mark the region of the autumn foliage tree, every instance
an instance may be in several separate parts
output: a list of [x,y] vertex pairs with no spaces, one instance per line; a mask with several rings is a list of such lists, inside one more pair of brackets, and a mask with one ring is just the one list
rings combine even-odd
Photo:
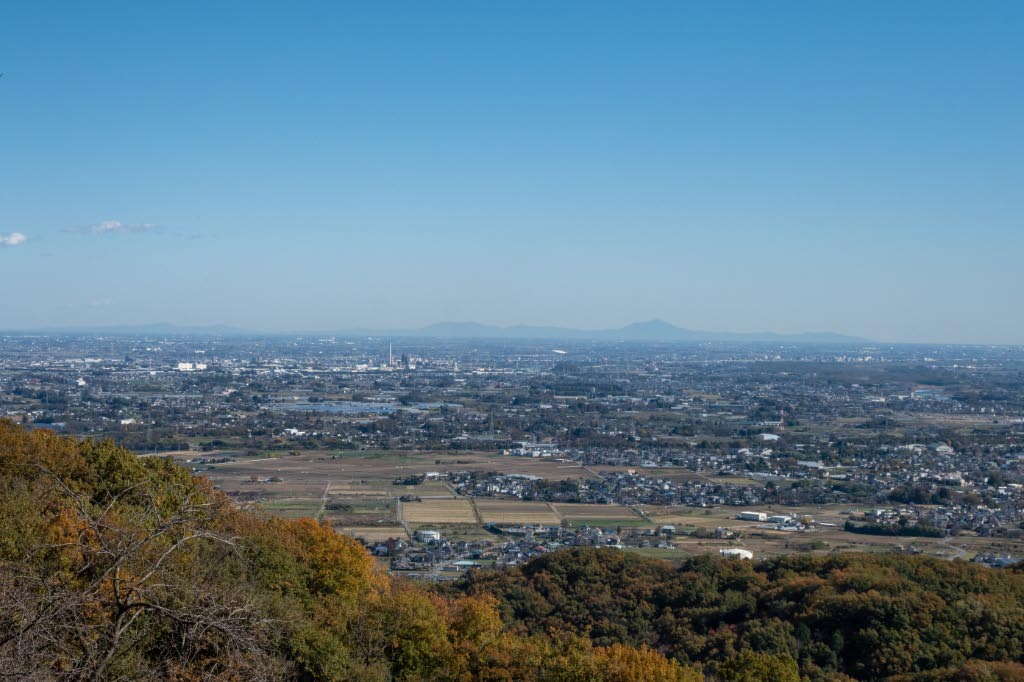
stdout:
[[385,575],[360,543],[312,520],[284,520],[239,509],[204,480],[158,457],[140,458],[109,443],[73,440],[0,422],[0,679],[78,682],[108,680],[359,682],[753,682],[946,681],[1011,682],[1024,677],[1024,573],[909,556],[789,556],[756,563],[701,556],[676,565],[612,549],[574,549],[551,553],[514,570],[473,573],[451,586],[425,586]]
[[571,675],[606,668],[619,671],[609,680],[644,679],[647,670],[679,668],[657,653],[597,649],[583,638],[515,633],[502,618],[495,598],[484,595],[447,596],[382,574],[361,544],[312,519],[284,520],[240,511],[205,481],[164,460],[138,457],[111,444],[72,440],[43,431],[26,431],[0,420],[0,677],[21,680],[205,680],[442,681],[598,679]]

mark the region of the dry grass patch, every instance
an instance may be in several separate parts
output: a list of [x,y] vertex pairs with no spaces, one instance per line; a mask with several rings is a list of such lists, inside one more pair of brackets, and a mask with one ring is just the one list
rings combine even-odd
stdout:
[[408,502],[402,504],[402,518],[405,522],[438,524],[447,523],[477,523],[477,518],[469,500],[465,499],[430,499],[419,502]]
[[476,499],[475,503],[484,522],[502,525],[536,524],[555,525],[560,524],[560,518],[555,514],[547,503],[541,502],[514,500]]
[[390,527],[337,527],[336,531],[348,536],[364,540],[369,543],[383,542],[391,538],[396,538],[407,539],[407,535],[402,527],[394,526]]
[[559,515],[568,520],[579,519],[592,519],[613,520],[617,519],[634,520],[639,517],[630,509],[621,505],[585,504],[554,504],[553,506]]

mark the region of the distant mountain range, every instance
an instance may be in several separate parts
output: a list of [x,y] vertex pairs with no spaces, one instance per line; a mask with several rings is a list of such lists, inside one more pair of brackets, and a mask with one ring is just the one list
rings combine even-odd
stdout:
[[[474,322],[441,322],[420,328],[382,330],[360,329],[292,332],[301,335],[376,336],[467,339],[471,338],[488,339],[584,340],[607,341],[690,341],[765,342],[813,344],[822,343],[870,343],[868,339],[829,332],[807,332],[795,334],[782,334],[767,332],[752,332],[748,333],[701,331],[681,328],[659,319],[633,323],[617,329],[587,330],[561,327],[520,325],[510,326],[487,325]],[[223,336],[285,335],[287,333],[268,333],[221,325],[205,326],[181,326],[161,322],[160,324],[78,328],[53,328],[38,331],[42,333],[88,333],[111,334]]]
[[404,335],[446,338],[482,338],[600,340],[607,341],[745,341],[799,343],[865,343],[867,339],[828,332],[808,332],[796,334],[780,334],[768,332],[758,332],[746,333],[701,331],[678,327],[658,318],[643,322],[636,322],[617,329],[595,330],[583,330],[570,328],[520,325],[503,327],[469,322],[449,322],[439,323],[408,332]]

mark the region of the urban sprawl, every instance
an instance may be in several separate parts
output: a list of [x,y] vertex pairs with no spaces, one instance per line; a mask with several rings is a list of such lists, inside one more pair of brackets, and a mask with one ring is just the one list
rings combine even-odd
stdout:
[[1006,347],[455,340],[404,338],[31,335],[0,336],[0,416],[22,424],[84,438],[109,439],[144,456],[167,456],[190,467],[242,503],[284,516],[313,516],[361,540],[392,569],[438,578],[482,565],[512,565],[566,544],[613,546],[667,557],[713,551],[743,558],[797,551],[824,552],[858,549],[926,553],[999,565],[1016,561],[1024,547],[1024,348]]

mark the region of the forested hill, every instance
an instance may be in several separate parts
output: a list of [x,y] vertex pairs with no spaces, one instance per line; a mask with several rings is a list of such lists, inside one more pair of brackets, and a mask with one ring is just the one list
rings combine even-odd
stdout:
[[381,574],[362,545],[310,520],[279,520],[240,511],[202,480],[159,458],[139,458],[108,443],[81,442],[41,431],[27,432],[0,420],[0,680],[14,680],[327,681],[403,681],[546,680],[557,682],[656,680],[670,682],[703,680],[701,675],[654,652],[620,646],[596,647],[580,636],[516,635],[501,623],[494,598],[484,595],[448,598]]
[[795,558],[757,565],[714,559],[694,560],[681,568],[612,551],[563,551],[504,574],[485,573],[442,591],[411,584],[383,575],[360,544],[310,520],[281,520],[239,510],[205,481],[159,458],[141,459],[108,443],[73,440],[0,422],[0,680],[351,681],[724,682],[799,681],[798,664],[809,679],[872,679],[918,669],[937,671],[905,680],[1021,680],[1021,639],[1024,635],[1022,574],[916,559],[849,557],[825,560]]
[[708,671],[746,651],[762,652],[779,660],[796,659],[806,680],[1024,680],[1024,571],[997,570],[962,562],[945,562],[923,556],[842,554],[825,557],[795,555],[756,563],[707,557],[694,558],[677,566],[612,549],[574,549],[547,555],[513,571],[471,574],[457,585],[464,594],[497,596],[506,621],[515,623],[526,633],[562,631],[588,636],[595,644],[621,643],[654,648],[677,660],[702,662]]

